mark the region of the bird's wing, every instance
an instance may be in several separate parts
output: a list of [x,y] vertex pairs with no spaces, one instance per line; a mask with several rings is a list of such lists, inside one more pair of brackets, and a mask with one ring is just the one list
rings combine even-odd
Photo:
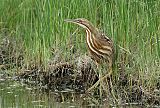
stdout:
[[103,33],[100,33],[98,37],[98,39],[101,45],[104,46],[108,46],[113,47],[113,41]]

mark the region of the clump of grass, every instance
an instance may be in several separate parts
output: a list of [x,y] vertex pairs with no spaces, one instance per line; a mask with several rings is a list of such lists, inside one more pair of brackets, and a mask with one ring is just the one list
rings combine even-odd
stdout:
[[[138,0],[118,0],[114,1],[98,0],[88,0],[84,1],[64,0],[57,1],[49,0],[26,0],[22,1],[18,0],[1,0],[0,3],[0,21],[0,29],[7,28],[10,33],[15,39],[22,47],[24,55],[23,56],[24,60],[23,64],[23,68],[29,68],[33,66],[39,67],[43,66],[47,69],[48,64],[53,57],[56,61],[56,57],[60,55],[59,52],[63,53],[62,55],[66,60],[70,60],[74,57],[79,55],[74,55],[76,54],[83,55],[87,50],[85,42],[85,38],[83,30],[76,26],[64,23],[64,19],[70,18],[74,18],[83,17],[88,19],[95,25],[106,33],[113,39],[115,47],[115,66],[113,74],[114,85],[118,85],[121,75],[128,76],[123,79],[127,79],[129,83],[129,87],[131,87],[132,80],[136,80],[138,86],[139,84],[151,92],[154,88],[159,90],[158,85],[160,74],[160,60],[159,62],[160,54],[160,42],[159,38],[160,32],[160,21],[159,16],[160,4],[159,0],[150,1],[144,0],[136,1]],[[59,49],[58,53],[54,53]],[[19,52],[17,49],[17,53]]]

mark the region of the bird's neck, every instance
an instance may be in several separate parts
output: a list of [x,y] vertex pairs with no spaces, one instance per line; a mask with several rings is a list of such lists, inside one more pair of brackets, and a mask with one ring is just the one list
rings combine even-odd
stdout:
[[87,28],[85,31],[86,31],[86,37],[87,39],[91,39],[96,38],[94,34],[96,33],[92,32],[92,30]]
[[99,33],[97,28],[95,28],[91,23],[89,27],[88,25],[86,29],[86,34],[87,32],[91,32],[89,33],[93,35],[90,35],[94,38],[96,38],[96,35],[97,37]]
[[97,52],[93,50],[95,50],[94,47],[95,46],[94,39],[95,41],[97,37],[94,35],[96,34],[92,34],[94,33],[88,29],[86,29],[86,39],[88,47],[92,50],[92,51]]
[[86,29],[86,42],[90,51],[97,55],[102,56],[104,55],[99,51],[98,52],[97,45],[95,42],[95,41],[97,37],[98,36],[94,36],[96,35],[94,34],[88,29]]
[[91,23],[90,26],[87,27],[87,30],[91,32],[92,34],[97,35],[98,33],[98,31],[96,27],[94,27]]

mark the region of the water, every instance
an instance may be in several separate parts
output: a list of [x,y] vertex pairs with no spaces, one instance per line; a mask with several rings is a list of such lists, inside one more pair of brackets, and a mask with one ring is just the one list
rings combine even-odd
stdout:
[[64,98],[61,93],[46,92],[37,90],[33,88],[30,88],[25,85],[22,84],[15,81],[13,81],[9,80],[11,81],[6,81],[0,82],[0,108],[63,108],[76,107],[80,106],[78,104],[72,103],[68,101],[65,102],[63,99]]
[[[37,87],[30,86],[32,87],[30,87],[19,82],[11,80],[6,80],[2,81],[1,79],[0,84],[0,108],[84,108],[88,107],[93,108],[108,108],[108,105],[105,106],[97,105],[86,99],[82,98],[82,96],[83,95],[70,92],[58,92],[44,91],[36,88],[39,88]],[[134,106],[125,106],[125,108],[140,108],[142,107]]]

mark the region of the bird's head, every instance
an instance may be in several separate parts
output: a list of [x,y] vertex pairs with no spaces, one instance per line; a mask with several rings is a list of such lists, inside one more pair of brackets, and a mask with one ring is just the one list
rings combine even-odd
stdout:
[[82,18],[79,18],[75,19],[67,19],[63,21],[70,22],[76,24],[77,24],[85,29],[89,29],[93,26],[92,25],[87,19]]

